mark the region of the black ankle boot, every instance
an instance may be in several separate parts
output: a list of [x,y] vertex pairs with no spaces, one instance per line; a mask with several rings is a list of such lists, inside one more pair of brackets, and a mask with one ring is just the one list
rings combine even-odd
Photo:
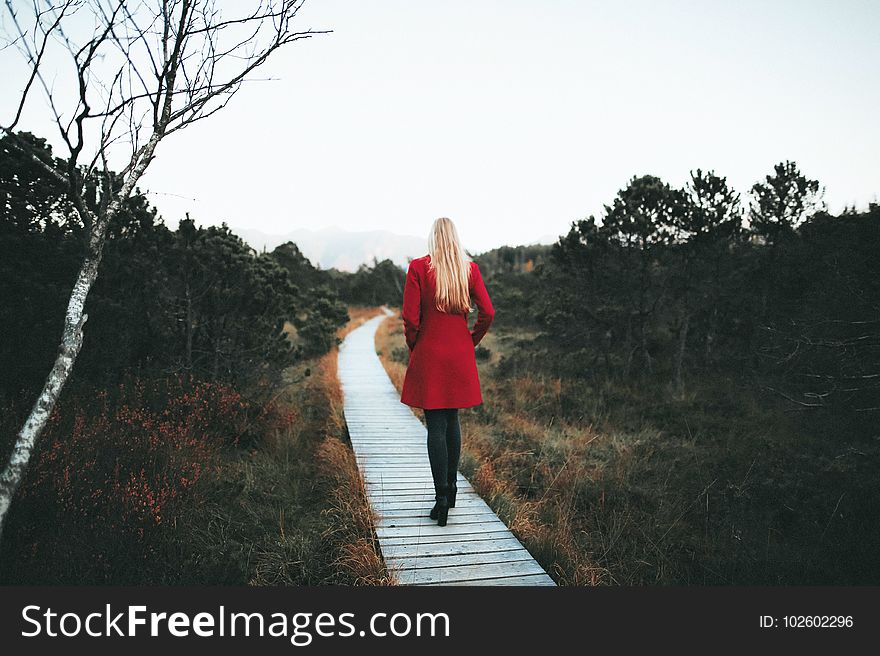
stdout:
[[442,490],[438,490],[435,495],[435,504],[430,513],[430,518],[438,520],[438,526],[445,526],[447,522],[448,512],[449,506],[445,488]]
[[451,508],[455,507],[455,503],[457,490],[457,486],[456,482],[451,482],[448,487],[447,495],[448,505]]

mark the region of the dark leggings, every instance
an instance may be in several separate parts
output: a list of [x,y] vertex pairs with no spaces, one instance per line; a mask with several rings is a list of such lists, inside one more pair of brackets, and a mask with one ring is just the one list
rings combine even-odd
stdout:
[[427,448],[436,494],[456,481],[461,445],[461,434],[457,407],[447,409],[425,409],[425,415],[427,430]]

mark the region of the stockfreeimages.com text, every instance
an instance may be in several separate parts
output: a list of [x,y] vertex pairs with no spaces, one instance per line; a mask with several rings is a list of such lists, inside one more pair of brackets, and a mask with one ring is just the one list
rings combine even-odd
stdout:
[[203,637],[244,636],[288,638],[294,646],[308,646],[315,637],[357,637],[450,636],[450,623],[447,613],[373,613],[363,627],[358,630],[354,613],[298,612],[290,615],[280,612],[268,614],[259,612],[229,612],[221,605],[216,613],[199,612],[192,615],[182,612],[149,612],[145,605],[131,605],[119,612],[112,610],[110,604],[106,604],[104,612],[93,612],[82,616],[73,612],[60,613],[34,605],[28,605],[22,608],[22,617],[27,627],[21,631],[23,637],[47,636],[52,637],[70,637],[85,635],[94,637],[111,636],[126,637],[170,635],[176,637],[198,636]]

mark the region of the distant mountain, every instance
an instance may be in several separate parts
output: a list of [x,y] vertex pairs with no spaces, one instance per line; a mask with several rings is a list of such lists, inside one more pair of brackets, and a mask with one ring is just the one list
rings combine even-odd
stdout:
[[301,251],[314,265],[324,269],[335,268],[342,271],[355,271],[362,264],[371,264],[374,258],[378,261],[388,259],[405,268],[409,259],[423,255],[426,251],[426,240],[418,237],[398,234],[384,230],[362,231],[348,231],[337,228],[326,228],[317,230],[297,229],[281,234],[266,233],[256,229],[230,226],[231,230],[258,251],[270,251],[279,245],[291,241],[297,244]]
[[560,235],[556,235],[548,233],[539,237],[535,240],[530,242],[526,245],[551,245],[556,243],[559,239]]

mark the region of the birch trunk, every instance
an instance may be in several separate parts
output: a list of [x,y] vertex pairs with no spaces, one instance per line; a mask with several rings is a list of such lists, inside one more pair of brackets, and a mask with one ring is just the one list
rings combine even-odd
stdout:
[[74,365],[83,342],[83,328],[88,316],[84,311],[87,296],[97,276],[108,225],[117,212],[123,199],[127,198],[146,169],[162,135],[155,132],[139,154],[137,162],[116,197],[108,205],[101,216],[82,217],[85,222],[91,222],[92,230],[89,239],[89,249],[81,267],[71,293],[66,312],[62,336],[55,362],[23,426],[19,432],[10,457],[0,476],[0,544],[12,500],[22,481],[35,448]]
[[[15,43],[33,70],[23,89],[13,122],[0,126],[0,132],[13,135],[34,82],[42,86],[71,155],[63,170],[30,154],[54,178],[71,189],[71,199],[88,234],[88,248],[68,302],[60,346],[53,367],[16,440],[9,461],[0,475],[0,540],[11,504],[41,435],[75,363],[83,341],[84,309],[88,294],[97,277],[108,226],[151,162],[158,143],[166,136],[222,109],[246,80],[277,48],[324,31],[295,31],[290,28],[303,0],[269,0],[235,18],[220,17],[210,1],[159,2],[153,15],[148,7],[129,10],[124,2],[109,10],[100,3],[83,3],[70,0],[59,3],[33,3],[34,19],[32,26],[21,25],[18,12],[8,0],[6,6],[14,29],[9,44]],[[55,89],[41,74],[46,48],[56,45],[73,58],[78,84],[70,120],[62,119],[56,108]],[[100,119],[100,142],[87,171],[97,171],[101,162],[106,180],[97,211],[90,210],[81,193],[80,156],[84,155],[84,126]],[[98,29],[82,47],[74,48],[64,31],[68,18],[83,6],[90,6]],[[121,139],[131,141],[131,158],[120,176],[122,187],[114,192],[105,149]],[[114,82],[95,80],[93,65],[104,60],[121,66]],[[141,75],[136,62],[146,60],[152,64],[152,74]],[[99,105],[90,104],[95,85],[101,88]],[[241,41],[233,27],[241,28],[248,36]],[[191,367],[191,342],[187,347]]]

